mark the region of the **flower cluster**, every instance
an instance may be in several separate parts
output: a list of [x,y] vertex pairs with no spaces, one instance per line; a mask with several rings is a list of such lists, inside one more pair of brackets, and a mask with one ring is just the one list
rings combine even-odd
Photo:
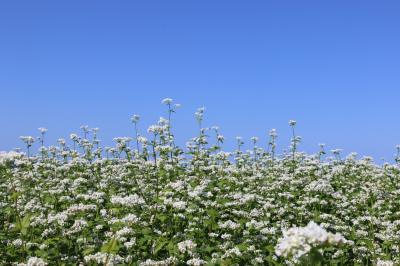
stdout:
[[[237,150],[224,152],[222,146],[225,139],[218,127],[203,128],[205,108],[198,109],[195,116],[200,128],[198,135],[188,141],[185,149],[177,146],[172,122],[178,106],[169,97],[162,101],[168,114],[146,130],[142,128],[139,114],[131,117],[133,129],[131,136],[115,138],[115,147],[103,147],[99,138],[99,129],[82,126],[82,134],[72,133],[69,138],[58,140],[59,146],[46,146],[46,129],[39,128],[39,137],[21,137],[27,153],[16,151],[0,153],[0,265],[292,265],[304,263],[311,265],[400,265],[400,169],[398,164],[376,164],[368,157],[358,159],[355,154],[342,158],[340,150],[333,150],[331,156],[326,154],[323,144],[315,155],[300,152],[300,139],[295,133],[296,121],[289,121],[289,127],[293,136],[289,149],[279,155],[276,142],[278,135],[275,129],[266,134],[267,148],[261,148],[262,138],[237,138]],[[40,152],[34,154],[37,145]],[[246,150],[248,141],[251,148]]]
[[320,248],[324,246],[336,246],[345,243],[346,239],[342,235],[338,234],[333,234],[328,232],[324,229],[315,223],[316,222],[310,221],[307,226],[303,227],[294,227],[287,230],[283,232],[283,237],[278,242],[276,249],[276,254],[279,256],[289,257],[293,256],[297,260],[304,255],[309,254],[312,248]]

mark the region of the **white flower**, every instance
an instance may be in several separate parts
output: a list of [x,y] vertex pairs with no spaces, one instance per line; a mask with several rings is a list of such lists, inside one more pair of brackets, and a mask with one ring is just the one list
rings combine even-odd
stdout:
[[332,152],[332,153],[336,155],[338,155],[344,150],[340,149],[334,149],[330,151]]
[[16,239],[11,243],[15,246],[18,247],[22,246],[23,242],[21,239]]
[[141,262],[139,264],[139,266],[166,266],[175,265],[177,261],[178,261],[176,257],[170,257],[164,260],[161,260],[157,261],[150,259],[145,260],[147,261]]
[[124,196],[112,196],[111,199],[111,203],[115,204],[119,204],[124,206],[128,206],[144,204],[145,202],[141,197],[135,194],[134,194],[123,197]]
[[35,139],[34,137],[30,136],[20,136],[19,138],[25,143],[28,145],[30,145],[34,143]]
[[207,263],[207,262],[198,258],[193,258],[187,261],[186,262],[187,265],[191,265],[196,266],[206,265]]
[[182,210],[186,209],[186,202],[182,201],[176,201],[178,202],[173,202],[172,207],[177,209]]
[[240,224],[234,222],[230,220],[226,220],[228,221],[222,222],[224,223],[220,222],[218,224],[220,228],[225,228],[232,229],[232,230],[240,228]]
[[136,114],[135,114],[131,117],[131,121],[134,123],[136,123],[140,120],[140,116]]
[[238,142],[242,142],[243,138],[239,136],[235,137],[235,138]]
[[305,191],[319,192],[327,194],[335,192],[329,181],[328,180],[320,179],[318,180],[313,181],[304,188]]
[[38,257],[30,257],[27,262],[26,265],[27,266],[46,266],[47,264],[44,260]]
[[70,133],[70,139],[74,141],[78,140],[79,138],[77,134],[72,133],[71,135]]
[[163,104],[170,105],[173,101],[173,99],[169,98],[165,98],[160,102]]
[[195,116],[198,122],[201,122],[202,121],[205,110],[205,107],[201,107],[200,109],[199,107],[195,113]]
[[41,132],[39,133],[43,134],[46,133],[48,130],[49,129],[41,127],[37,129]]
[[242,256],[242,254],[239,249],[240,248],[235,247],[233,248],[232,248],[226,251],[225,253],[222,257],[222,259],[229,258],[238,257]]
[[80,220],[75,220],[74,223],[70,229],[63,234],[68,235],[74,234],[79,232],[84,228],[88,226],[88,223],[84,220],[82,219],[78,219]]
[[18,152],[13,151],[7,152],[2,152],[1,150],[0,155],[0,165],[5,164],[8,162],[11,162],[16,160],[22,158],[23,154]]
[[277,133],[276,129],[271,129],[269,132],[269,136],[272,137],[276,138],[277,137]]
[[119,239],[123,236],[129,235],[132,231],[132,229],[127,227],[123,227],[122,229],[118,230],[115,234],[117,238],[118,239]]
[[108,266],[117,265],[117,264],[122,262],[123,260],[122,256],[110,254],[99,252],[97,253],[92,255],[88,255],[84,257],[85,262],[88,263],[91,261],[93,261],[97,263],[99,265],[103,265]]
[[393,266],[394,264],[395,263],[389,260],[382,260],[378,258],[377,263],[376,261],[376,266]]
[[137,139],[138,142],[141,143],[146,143],[147,142],[147,138],[142,136],[138,136]]
[[333,234],[328,232],[324,229],[312,221],[305,227],[294,227],[287,230],[283,232],[283,238],[279,239],[278,243],[275,249],[275,251],[278,256],[289,257],[293,256],[296,260],[297,259],[306,254],[313,248],[317,248],[322,245],[326,244],[334,246],[341,244],[346,242],[345,238],[339,234]]
[[178,244],[178,248],[181,253],[189,252],[189,253],[193,251],[193,249],[198,245],[191,240],[185,240],[187,241],[183,241],[179,243]]
[[124,246],[129,249],[129,248],[133,247],[136,243],[136,240],[135,239],[131,239],[131,240],[124,243]]
[[254,143],[258,141],[260,139],[257,137],[251,137],[251,141],[255,142]]

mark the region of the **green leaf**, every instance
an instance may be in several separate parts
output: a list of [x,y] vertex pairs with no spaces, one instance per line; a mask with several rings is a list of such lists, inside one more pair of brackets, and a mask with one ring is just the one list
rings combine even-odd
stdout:
[[237,249],[238,247],[240,251],[243,252],[247,250],[248,246],[247,244],[243,243],[238,245],[237,244]]
[[212,253],[215,249],[215,247],[209,246],[208,246],[204,248],[204,252],[205,251],[208,253]]
[[88,248],[83,251],[83,255],[88,255],[94,252],[96,250],[93,248]]
[[207,214],[211,217],[213,218],[218,217],[218,211],[214,209],[209,209],[208,211],[207,209]]
[[17,200],[20,195],[22,195],[22,193],[20,192],[15,192],[13,193],[12,193],[11,197],[13,201]]
[[170,254],[176,254],[178,253],[178,249],[176,244],[174,242],[170,241],[167,246],[168,250]]
[[30,220],[32,216],[33,215],[29,214],[27,215],[22,219],[21,224],[21,233],[24,235],[26,235],[27,231],[28,227],[29,229],[30,224]]
[[119,251],[120,247],[120,246],[117,239],[116,238],[112,238],[111,240],[103,245],[101,249],[102,252],[110,254],[115,254]]
[[162,222],[165,222],[168,218],[166,215],[161,214],[156,217]]
[[159,242],[156,246],[154,252],[156,254],[169,242],[167,241],[161,241],[163,242]]
[[16,225],[15,225],[17,230],[23,235],[26,235],[28,231],[28,229],[30,225],[30,220],[32,216],[32,214],[27,214],[26,216],[21,219],[17,219]]

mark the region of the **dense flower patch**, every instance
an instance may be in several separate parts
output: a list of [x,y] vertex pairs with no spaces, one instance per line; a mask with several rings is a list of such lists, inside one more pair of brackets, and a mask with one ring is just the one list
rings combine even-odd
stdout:
[[[39,154],[12,152],[0,153],[0,265],[298,265],[399,265],[400,239],[400,168],[396,165],[376,165],[370,158],[356,159],[353,155],[341,160],[338,151],[334,151],[335,157],[323,160],[324,150],[314,155],[307,155],[297,150],[300,138],[294,135],[290,151],[279,156],[275,154],[276,131],[272,130],[268,147],[264,149],[257,147],[257,138],[252,138],[254,150],[241,151],[242,140],[238,137],[238,149],[230,153],[221,151],[222,136],[216,128],[201,128],[204,108],[195,113],[201,129],[198,137],[192,139],[184,150],[175,145],[170,125],[171,115],[175,110],[171,99],[166,99],[169,119],[160,119],[159,123],[150,127],[146,138],[137,131],[133,138],[116,138],[116,147],[101,149],[97,136],[98,129],[83,128],[83,136],[71,134],[70,143],[60,138],[58,147],[44,147],[45,129],[41,128],[40,146]],[[31,148],[36,139],[23,136],[27,148]],[[140,117],[135,115],[132,119],[136,129]],[[294,129],[296,121],[290,121],[290,126]]]

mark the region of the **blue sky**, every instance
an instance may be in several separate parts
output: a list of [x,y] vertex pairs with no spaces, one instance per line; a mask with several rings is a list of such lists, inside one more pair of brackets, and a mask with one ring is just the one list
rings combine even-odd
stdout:
[[48,144],[53,144],[56,139],[78,131],[81,124],[101,128],[100,137],[106,144],[111,144],[113,137],[131,135],[133,130],[129,117],[136,112],[142,116],[141,130],[165,114],[165,108],[160,104],[161,98],[170,97],[183,106],[174,118],[175,132],[181,144],[196,133],[196,124],[193,114],[197,107],[207,107],[205,122],[208,126],[219,125],[227,139],[226,149],[234,147],[234,136],[248,137],[259,136],[264,144],[270,128],[278,129],[280,149],[286,148],[290,141],[289,119],[298,120],[298,132],[303,138],[302,149],[309,152],[318,151],[318,143],[326,143],[328,149],[343,148],[345,153],[356,151],[361,155],[372,155],[378,160],[382,157],[392,160],[396,144],[400,143],[399,102],[400,94],[400,1],[392,1],[159,1],[22,1],[16,0],[0,2],[0,150],[8,150],[21,145],[18,135],[38,135],[37,127],[48,127]]

